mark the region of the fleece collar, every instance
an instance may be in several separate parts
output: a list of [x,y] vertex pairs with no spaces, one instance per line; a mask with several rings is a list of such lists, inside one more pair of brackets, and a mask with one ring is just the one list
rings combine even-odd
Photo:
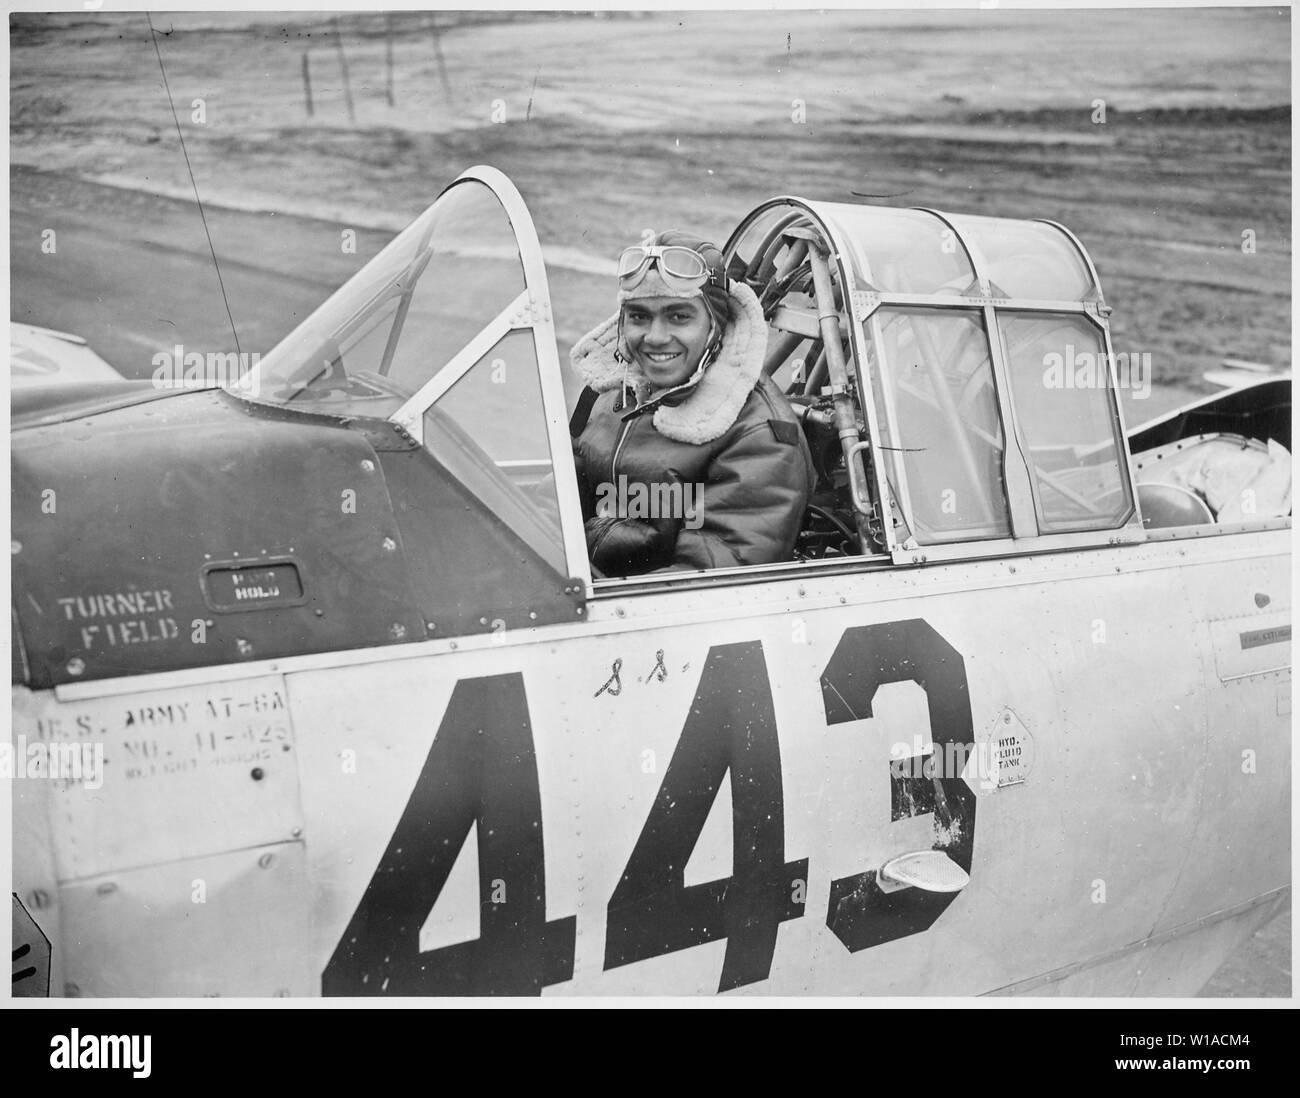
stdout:
[[[676,441],[697,444],[711,442],[726,432],[735,422],[747,398],[761,377],[767,342],[767,325],[755,293],[743,282],[733,281],[729,289],[734,315],[725,332],[716,360],[708,366],[689,394],[673,403],[658,402],[653,418],[654,427],[665,436]],[[571,364],[589,387],[598,392],[613,391],[626,383],[635,390],[639,402],[647,399],[651,385],[635,362],[625,364],[615,358],[619,317],[617,313],[581,338],[570,351]],[[693,384],[690,380],[669,393],[673,394]]]

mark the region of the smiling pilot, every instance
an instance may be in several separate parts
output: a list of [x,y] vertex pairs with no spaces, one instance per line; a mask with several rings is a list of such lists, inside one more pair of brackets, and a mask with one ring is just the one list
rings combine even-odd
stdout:
[[618,313],[579,340],[571,352],[572,365],[587,384],[570,424],[592,566],[608,576],[625,576],[660,570],[697,570],[789,561],[815,479],[811,456],[795,416],[782,392],[763,371],[768,329],[754,291],[728,275],[717,247],[678,230],[659,234],[650,244],[624,249],[618,264]]

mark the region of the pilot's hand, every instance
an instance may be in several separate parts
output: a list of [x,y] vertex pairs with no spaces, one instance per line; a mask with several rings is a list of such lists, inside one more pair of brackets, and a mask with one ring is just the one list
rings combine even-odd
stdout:
[[670,561],[675,546],[679,521],[672,518],[649,520],[598,516],[585,521],[585,531],[589,556],[593,565],[607,575],[622,576],[642,573]]

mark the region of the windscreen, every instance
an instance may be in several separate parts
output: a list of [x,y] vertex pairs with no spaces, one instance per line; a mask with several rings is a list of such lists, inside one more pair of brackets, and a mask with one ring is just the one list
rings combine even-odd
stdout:
[[241,396],[327,414],[387,417],[411,397],[525,289],[525,277],[513,229],[495,193],[487,186],[471,178],[453,185],[421,216],[262,360],[250,377],[231,389]]
[[533,330],[527,317],[531,300],[514,227],[496,192],[476,178],[463,178],[452,185],[429,209],[260,362],[255,374],[231,387],[238,396],[334,417],[394,418],[406,424],[441,465],[560,574],[566,574],[557,495]]

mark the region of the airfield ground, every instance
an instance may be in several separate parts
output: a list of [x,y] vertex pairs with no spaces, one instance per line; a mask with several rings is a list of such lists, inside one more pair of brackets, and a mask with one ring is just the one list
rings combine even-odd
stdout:
[[[1080,236],[1096,260],[1110,305],[1116,351],[1151,352],[1158,392],[1147,402],[1127,401],[1130,423],[1210,387],[1200,377],[1227,355],[1289,368],[1291,239],[1290,13],[1285,9],[1187,9],[1158,11],[664,14],[646,18],[468,13],[374,15],[168,14],[155,17],[159,46],[229,301],[228,317],[143,13],[11,17],[11,308],[13,319],[76,332],[128,376],[148,376],[155,350],[231,351],[231,317],[244,350],[266,351],[468,165],[487,162],[510,174],[527,199],[548,257],[558,333],[564,348],[612,309],[611,256],[646,227],[693,226],[721,242],[748,208],[776,193],[1062,221]],[[1207,994],[1289,995],[1290,916],[1268,925],[1211,981]],[[339,247],[344,228],[357,230],[355,255]],[[312,78],[312,115],[305,110],[304,56]],[[45,229],[57,231],[57,251],[41,249]],[[341,67],[346,57],[352,103],[350,118]],[[392,29],[392,104],[385,58]]]
[[[774,193],[906,205],[1063,221],[1091,248],[1112,306],[1115,349],[1150,353],[1158,382],[1206,392],[1200,375],[1227,355],[1289,367],[1291,235],[1289,14],[1283,9],[1197,11],[689,14],[643,18],[440,16],[438,34],[421,12],[393,17],[393,106],[387,100],[385,18],[176,13],[158,17],[159,41],[199,191],[208,205],[263,213],[213,236],[234,294],[264,272],[305,287],[302,296],[253,294],[233,313],[245,347],[265,351],[331,286],[356,267],[466,165],[486,162],[507,171],[526,196],[552,264],[558,332],[565,346],[609,311],[609,282],[591,274],[645,227],[695,226],[721,241],[749,207]],[[144,14],[13,17],[10,155],[17,166],[193,200]],[[194,250],[201,270],[176,289],[197,300],[181,316],[143,317],[127,298],[85,334],[126,373],[144,372],[152,348],[230,349],[230,328],[194,210],[171,215],[141,202],[121,214],[120,196],[81,187],[55,198],[61,181],[16,175],[14,217],[41,209],[34,226],[70,217],[112,243],[126,267],[87,284],[74,251],[60,249],[57,293],[32,268],[55,266],[34,236],[15,230],[11,243],[14,318],[74,329],[84,297],[138,294],[161,247]],[[339,255],[339,226],[373,230],[352,257]],[[270,212],[324,221],[290,228],[284,246]],[[356,122],[348,120],[338,45],[346,58]],[[314,114],[306,115],[302,58],[310,64]],[[176,220],[162,241],[151,225]]]

